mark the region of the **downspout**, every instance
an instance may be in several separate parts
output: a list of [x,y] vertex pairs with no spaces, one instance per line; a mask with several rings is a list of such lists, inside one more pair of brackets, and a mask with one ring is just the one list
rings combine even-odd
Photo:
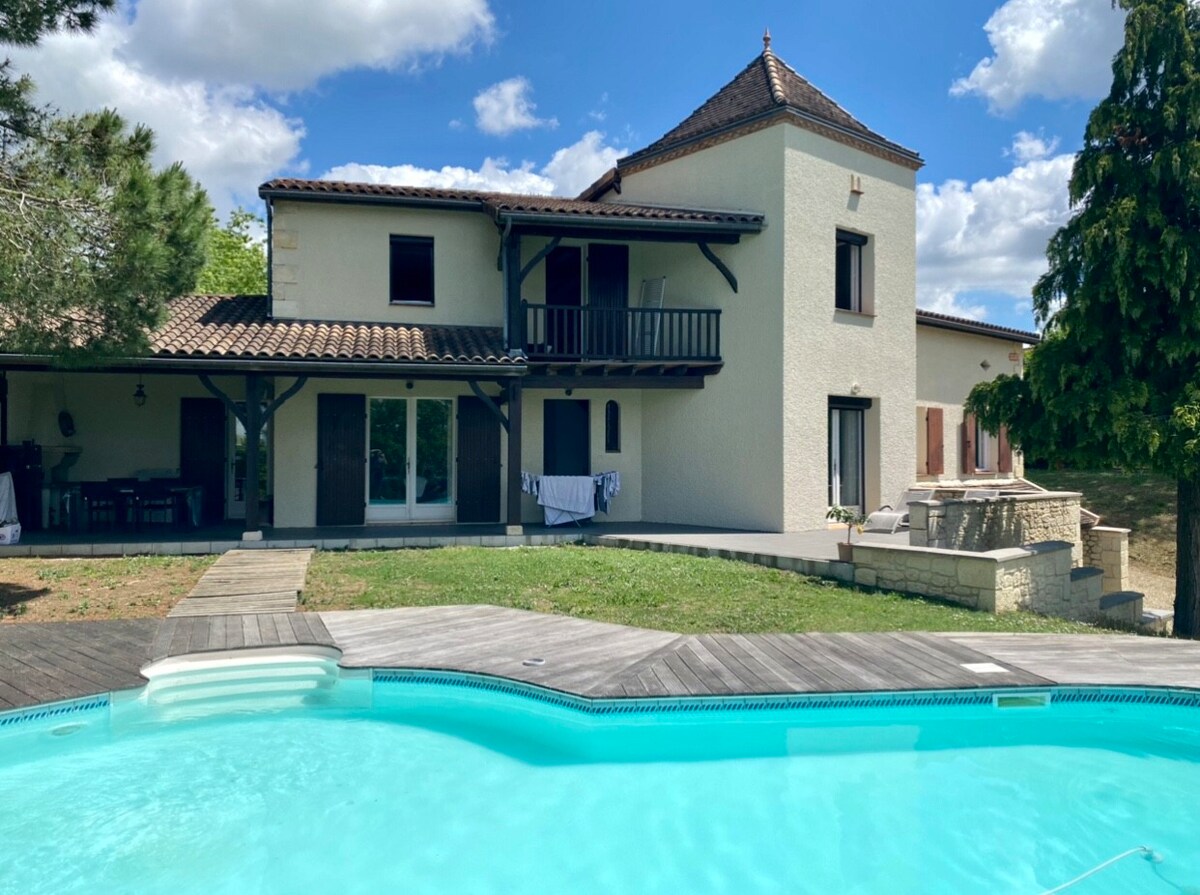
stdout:
[[512,314],[510,307],[510,281],[508,269],[507,245],[511,232],[512,224],[511,217],[506,222],[501,234],[500,247],[500,269],[502,273],[503,288],[504,318],[503,336],[505,348],[510,348],[511,342],[509,338]]

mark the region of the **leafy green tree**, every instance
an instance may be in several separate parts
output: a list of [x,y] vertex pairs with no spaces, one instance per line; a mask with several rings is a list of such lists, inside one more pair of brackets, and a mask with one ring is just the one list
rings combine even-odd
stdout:
[[[4,321],[0,350],[51,355],[63,362],[144,351],[146,330],[160,321],[168,298],[192,289],[203,262],[211,209],[204,193],[178,164],[156,171],[152,165],[153,135],[145,126],[128,129],[121,117],[111,110],[69,118],[35,106],[31,100],[32,83],[26,78],[14,79],[6,63],[0,70],[0,313]],[[27,45],[35,43],[40,35],[57,28],[87,29],[94,25],[97,14],[112,7],[110,0],[6,0],[0,13],[0,42]]]
[[1004,376],[974,389],[967,405],[991,428],[1007,423],[1015,444],[1076,464],[1108,464],[1159,470],[1177,480],[1178,516],[1175,630],[1184,637],[1200,636],[1200,7],[1188,0],[1117,0],[1127,12],[1124,47],[1114,56],[1112,89],[1091,114],[1069,184],[1073,215],[1048,244],[1049,270],[1034,287],[1034,308],[1039,321],[1047,325],[1046,339],[1029,353],[1025,379]]
[[262,226],[261,219],[252,213],[240,208],[231,213],[226,227],[221,227],[216,218],[212,219],[209,233],[207,262],[200,273],[196,288],[203,293],[234,294],[265,294],[267,290],[267,274],[266,255],[262,242],[257,239],[252,231],[253,226]]

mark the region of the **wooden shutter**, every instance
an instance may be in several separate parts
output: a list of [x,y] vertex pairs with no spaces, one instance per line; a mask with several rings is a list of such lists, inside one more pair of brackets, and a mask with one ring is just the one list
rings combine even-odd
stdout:
[[932,407],[926,409],[926,474],[935,475],[944,473],[944,412],[942,408]]
[[964,417],[962,447],[962,471],[966,474],[973,474],[977,472],[976,463],[976,448],[975,444],[976,420],[974,414],[966,413]]
[[481,399],[461,395],[458,399],[457,521],[461,523],[495,523],[500,519],[501,475],[501,423]]
[[318,398],[317,432],[317,525],[364,525],[366,494],[366,399],[365,395],[319,393]]
[[1006,427],[1001,426],[998,435],[998,471],[1002,473],[1009,473],[1013,472],[1013,453]]

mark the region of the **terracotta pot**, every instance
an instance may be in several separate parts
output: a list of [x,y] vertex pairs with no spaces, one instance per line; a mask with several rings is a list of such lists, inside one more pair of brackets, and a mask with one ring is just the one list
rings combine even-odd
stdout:
[[853,544],[840,541],[837,543],[839,560],[842,562],[853,562]]

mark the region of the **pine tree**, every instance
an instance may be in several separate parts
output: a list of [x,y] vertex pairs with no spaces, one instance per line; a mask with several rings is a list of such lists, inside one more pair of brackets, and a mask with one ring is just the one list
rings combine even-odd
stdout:
[[[107,355],[129,355],[145,350],[147,330],[160,322],[168,298],[192,289],[204,260],[211,211],[205,194],[178,164],[156,171],[152,165],[153,133],[145,127],[127,128],[120,116],[110,110],[70,118],[36,106],[31,99],[33,86],[27,78],[15,79],[6,61],[0,73],[0,351],[50,355],[63,364]],[[114,6],[112,0],[6,0],[0,10],[0,42],[29,46],[49,30],[92,28],[98,14]]]

